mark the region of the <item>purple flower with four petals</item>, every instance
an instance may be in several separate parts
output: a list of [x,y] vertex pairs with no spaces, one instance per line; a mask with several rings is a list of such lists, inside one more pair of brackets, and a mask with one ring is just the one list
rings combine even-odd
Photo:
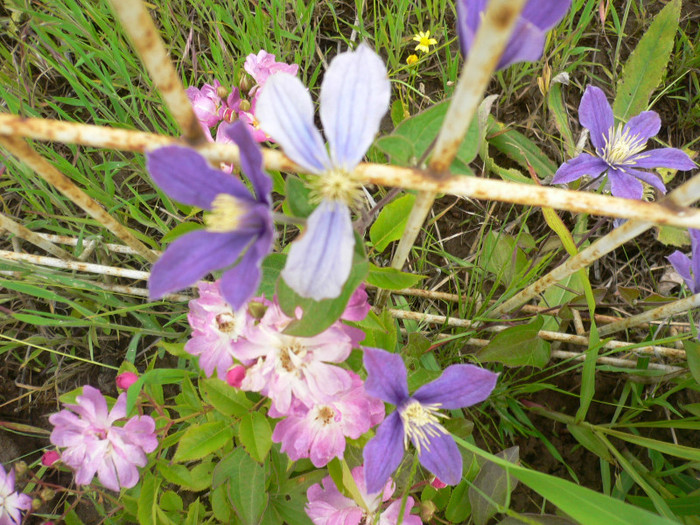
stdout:
[[263,162],[260,150],[243,123],[237,122],[226,126],[228,135],[239,147],[241,168],[252,184],[256,195],[252,195],[243,182],[236,178],[211,167],[203,157],[193,150],[177,146],[162,147],[147,153],[147,168],[155,182],[174,200],[210,211],[205,220],[206,228],[185,234],[173,242],[153,267],[149,283],[150,297],[155,299],[190,286],[210,272],[224,268],[220,285],[221,293],[235,312],[256,292],[261,276],[260,262],[271,250],[274,230],[270,207],[272,182],[262,168]]
[[417,450],[421,464],[446,484],[456,485],[462,478],[462,457],[453,438],[440,423],[439,409],[457,409],[470,406],[485,400],[495,387],[498,374],[473,365],[461,364],[448,366],[439,378],[421,387],[411,396],[408,392],[406,367],[400,355],[375,348],[365,348],[363,361],[368,374],[364,389],[368,394],[396,406],[396,410],[378,427],[376,436],[366,444],[363,455],[368,492],[378,492],[401,462],[409,439]]
[[31,509],[32,505],[32,498],[25,494],[20,494],[15,491],[15,474],[12,468],[6,473],[3,467],[0,465],[0,525],[19,525],[22,520],[22,516],[21,511],[27,511]]
[[610,184],[610,189],[613,196],[633,199],[641,199],[643,195],[642,181],[665,193],[665,186],[658,176],[639,169],[650,169],[663,167],[680,170],[690,170],[696,166],[687,154],[677,148],[662,148],[644,152],[648,140],[659,132],[661,124],[659,115],[653,111],[645,111],[631,118],[626,125],[619,124],[615,127],[613,111],[602,90],[596,87],[588,86],[582,98],[579,108],[579,118],[582,125],[590,131],[590,138],[595,150],[595,155],[584,153],[562,165],[553,177],[552,184],[562,184],[571,182],[587,175],[595,179],[607,173]]
[[314,124],[314,107],[308,91],[296,77],[283,73],[276,73],[269,77],[258,99],[256,115],[262,129],[281,145],[286,155],[310,173],[319,176],[312,182],[314,198],[321,203],[309,217],[304,234],[292,244],[282,276],[286,283],[301,296],[317,300],[338,297],[350,273],[355,242],[349,206],[355,205],[362,195],[360,182],[352,173],[373,141],[381,121],[389,106],[390,86],[385,66],[380,57],[364,43],[355,50],[342,53],[335,57],[325,74],[320,92],[320,116],[330,148],[330,156],[325,146],[323,138]]
[[691,241],[691,251],[692,261],[688,256],[677,250],[669,256],[667,258],[674,268],[681,276],[692,293],[696,294],[700,292],[700,230],[694,229],[689,229]]
[[[517,22],[510,39],[497,65],[497,69],[503,69],[517,62],[540,60],[543,52],[547,32],[559,23],[571,6],[571,0],[529,0],[525,6]],[[456,4],[458,17],[457,28],[463,55],[467,56],[472,46],[487,4],[487,0],[457,0]]]

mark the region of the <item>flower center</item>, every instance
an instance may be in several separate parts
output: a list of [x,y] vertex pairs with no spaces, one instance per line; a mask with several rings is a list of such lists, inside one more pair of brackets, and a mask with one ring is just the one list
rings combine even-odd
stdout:
[[619,124],[616,128],[612,126],[608,132],[608,135],[604,137],[605,143],[602,153],[599,155],[612,167],[623,165],[634,165],[634,162],[629,160],[630,157],[644,150],[645,146],[638,135],[630,135],[630,129],[624,130],[623,125]]
[[409,437],[420,455],[423,449],[428,451],[431,438],[448,433],[439,422],[439,418],[446,416],[437,412],[441,404],[428,404],[424,405],[415,400],[411,400],[405,407],[399,409],[399,413],[404,426],[404,445],[407,449]]
[[334,421],[335,416],[335,412],[330,406],[324,406],[319,409],[317,414],[315,420],[320,422],[324,425],[327,425]]
[[351,207],[357,206],[362,201],[362,186],[358,177],[351,172],[341,169],[336,168],[325,172],[319,176],[314,177],[310,183],[311,189],[311,200],[317,202],[322,200],[339,201]]
[[296,340],[295,340],[281,348],[279,358],[282,368],[288,372],[292,372],[297,371],[302,364],[302,360],[306,353],[306,348],[303,344]]
[[235,231],[240,225],[241,219],[247,211],[246,203],[233,195],[223,193],[217,195],[211,204],[212,208],[210,213],[205,216],[205,220],[206,230],[215,233],[225,233]]

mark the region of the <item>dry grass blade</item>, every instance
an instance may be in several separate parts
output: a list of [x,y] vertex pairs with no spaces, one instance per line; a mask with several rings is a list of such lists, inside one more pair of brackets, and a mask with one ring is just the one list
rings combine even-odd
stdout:
[[10,153],[33,169],[41,177],[56,188],[89,215],[99,222],[121,240],[149,261],[154,262],[158,258],[156,254],[135,237],[129,230],[117,221],[66,176],[61,173],[40,155],[23,139],[10,136],[0,136],[0,145],[4,146]]
[[194,144],[204,143],[206,139],[185,92],[181,81],[170,59],[163,42],[145,6],[141,0],[111,0],[112,7],[120,19],[122,27],[129,35],[151,78],[161,94],[174,118],[183,131],[184,136],[187,141]]
[[6,216],[0,213],[0,227],[36,246],[61,259],[69,261],[75,259],[71,254],[34,232],[30,230]]
[[700,307],[700,294],[696,294],[689,297],[662,306],[637,315],[626,318],[602,327],[598,330],[601,337],[612,333],[655,321],[666,319],[674,315],[686,312],[691,309]]
[[[495,316],[502,315],[514,310],[544,291],[577,271],[590,265],[596,260],[649,229],[654,225],[654,221],[647,217],[645,221],[633,222],[628,222],[615,229],[607,235],[597,240],[576,255],[511,298],[492,311],[490,315]],[[690,205],[700,198],[700,175],[697,175],[672,192],[657,205],[670,210],[678,207]],[[623,201],[629,199],[619,199]]]

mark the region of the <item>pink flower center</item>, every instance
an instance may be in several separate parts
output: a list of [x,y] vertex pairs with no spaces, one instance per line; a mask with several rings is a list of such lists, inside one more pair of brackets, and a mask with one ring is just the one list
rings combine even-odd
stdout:
[[334,421],[335,416],[335,412],[330,406],[324,406],[319,409],[315,419],[320,422],[324,425],[328,425]]

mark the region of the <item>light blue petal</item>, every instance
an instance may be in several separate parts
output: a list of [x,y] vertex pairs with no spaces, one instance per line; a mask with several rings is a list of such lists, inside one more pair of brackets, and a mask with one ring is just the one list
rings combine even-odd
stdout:
[[281,273],[283,280],[300,296],[318,301],[339,296],[351,270],[355,242],[349,208],[341,202],[323,200],[308,219],[307,226],[301,237],[292,244],[285,267]]
[[335,57],[325,74],[321,89],[320,100],[320,115],[329,144],[333,165],[351,171],[362,159],[378,131],[382,118],[388,109],[390,98],[390,84],[385,66],[381,58],[366,44],[361,44],[355,52],[349,51]]
[[287,73],[278,73],[269,77],[257,101],[255,115],[260,124],[261,129],[281,145],[286,155],[292,160],[312,173],[321,173],[330,167],[330,163],[321,134],[315,126],[313,104],[309,93],[299,79]]

